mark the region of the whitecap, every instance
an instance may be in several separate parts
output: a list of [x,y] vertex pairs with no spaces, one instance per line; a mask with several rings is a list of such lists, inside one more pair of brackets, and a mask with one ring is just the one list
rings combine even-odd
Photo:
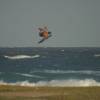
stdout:
[[30,56],[28,55],[22,55],[10,56],[5,55],[4,57],[10,59],[14,60],[19,59],[26,59],[37,58],[41,56],[39,55]]
[[57,74],[85,74],[92,75],[96,75],[100,76],[100,71],[96,71],[88,70],[78,70],[80,71],[72,70],[34,70],[36,71],[31,71],[31,73],[38,72],[44,73]]
[[93,56],[97,57],[100,57],[100,54],[96,54]]
[[66,50],[63,49],[60,51],[64,52]]
[[26,77],[30,77],[31,79],[31,77],[36,78],[44,78],[44,77],[36,75],[23,73],[15,73],[18,75]]

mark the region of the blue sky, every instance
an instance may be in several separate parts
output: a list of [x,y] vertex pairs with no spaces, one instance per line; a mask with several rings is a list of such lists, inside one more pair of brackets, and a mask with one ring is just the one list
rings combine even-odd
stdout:
[[[51,47],[100,47],[100,27],[99,29],[100,23],[100,0],[0,0],[0,47],[21,47],[25,46],[25,47],[29,46],[36,47],[46,46]],[[48,26],[49,30],[52,31],[53,36],[41,44],[36,43],[41,39],[39,38],[37,28],[43,26]]]

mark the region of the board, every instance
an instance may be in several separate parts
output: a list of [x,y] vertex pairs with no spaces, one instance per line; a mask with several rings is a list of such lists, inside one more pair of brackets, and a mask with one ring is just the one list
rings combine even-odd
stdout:
[[52,36],[53,35],[49,35],[47,39],[44,38],[38,42],[39,44],[43,42]]

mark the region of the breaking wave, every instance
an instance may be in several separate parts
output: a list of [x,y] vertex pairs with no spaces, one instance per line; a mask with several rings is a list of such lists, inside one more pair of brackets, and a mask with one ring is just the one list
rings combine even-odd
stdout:
[[31,74],[19,73],[15,73],[18,75],[26,77],[35,78],[44,78],[44,77],[36,75]]
[[7,55],[3,56],[8,59],[16,60],[17,59],[26,59],[37,58],[41,56],[39,55],[30,56],[28,55],[22,55],[10,56],[5,56]]
[[97,57],[100,57],[100,54],[96,54],[93,56]]
[[84,70],[80,71],[82,70],[77,71],[73,70],[44,70],[38,71],[39,70],[35,71],[33,71],[29,73],[40,72],[46,73],[57,74],[85,74],[92,75],[90,74],[95,75],[96,75],[100,76],[100,71],[98,71],[86,70],[82,71]]
[[25,81],[13,83],[7,83],[3,81],[0,81],[0,85],[12,85],[25,86],[34,86],[32,87],[37,86],[47,86],[56,87],[54,86],[61,87],[74,87],[72,86],[76,87],[80,87],[83,86],[81,87],[95,86],[100,86],[100,82],[98,82],[93,79],[86,79],[82,80],[74,79],[70,79],[68,80],[57,80],[45,81],[41,81],[34,83],[36,82],[31,82],[31,83],[28,81],[27,80]]

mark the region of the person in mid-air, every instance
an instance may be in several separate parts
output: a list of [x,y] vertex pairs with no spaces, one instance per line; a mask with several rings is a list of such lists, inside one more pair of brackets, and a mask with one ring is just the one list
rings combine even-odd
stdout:
[[51,32],[49,32],[47,27],[43,27],[45,28],[38,28],[39,32],[39,36],[44,38],[41,39],[43,40],[41,40],[37,43],[41,43],[47,39],[52,36]]
[[49,36],[51,36],[51,32],[49,32],[47,27],[43,27],[45,28],[38,28],[39,32],[39,36],[45,38],[43,39],[48,39]]

